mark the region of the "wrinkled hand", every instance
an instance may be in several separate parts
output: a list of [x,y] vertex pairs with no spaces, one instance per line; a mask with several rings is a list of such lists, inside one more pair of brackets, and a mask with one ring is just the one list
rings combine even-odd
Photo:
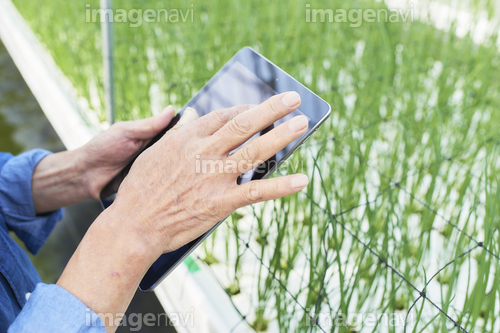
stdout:
[[[232,155],[229,153],[244,143],[255,134],[297,109],[301,100],[297,93],[292,92],[274,96],[259,106],[240,106],[212,112],[198,119],[193,108],[186,110],[183,121],[166,134],[163,138],[139,156],[121,186],[114,204],[108,209],[110,214],[120,221],[121,227],[137,235],[146,242],[147,248],[154,250],[156,255],[172,251],[197,238],[239,207],[292,194],[304,188],[308,182],[307,176],[301,174],[248,182],[242,185],[237,185],[238,176],[256,167],[305,133],[308,127],[308,119],[304,116],[298,116],[280,125],[264,135],[253,140]],[[219,164],[224,168],[203,168],[204,160]],[[114,157],[114,162],[125,156]],[[140,145],[134,144],[129,152]]]
[[81,166],[86,178],[85,183],[89,194],[93,199],[98,199],[101,190],[120,170],[124,168],[147,143],[151,139],[168,125],[174,116],[174,111],[173,107],[168,107],[160,114],[150,118],[135,121],[119,122],[112,125],[110,129],[96,136],[88,143],[80,149]]

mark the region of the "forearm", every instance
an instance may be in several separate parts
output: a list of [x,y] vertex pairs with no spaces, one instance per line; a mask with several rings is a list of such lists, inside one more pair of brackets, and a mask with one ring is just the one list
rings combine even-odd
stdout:
[[[156,259],[156,255],[139,238],[134,230],[126,230],[121,217],[115,216],[113,212],[106,210],[92,225],[66,267],[57,284],[70,292],[101,317],[108,332],[113,332],[117,329],[115,319],[125,312],[142,278],[152,262]],[[111,315],[114,320],[109,320]]]
[[80,149],[73,151],[67,151],[49,155],[42,159],[35,168],[32,178],[32,193],[35,209],[37,214],[46,213],[75,203],[90,198],[87,188],[85,173],[82,169],[79,160]]

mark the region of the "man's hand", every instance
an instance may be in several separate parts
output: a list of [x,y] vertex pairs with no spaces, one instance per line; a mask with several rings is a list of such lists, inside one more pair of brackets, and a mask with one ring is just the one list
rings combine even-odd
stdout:
[[[124,313],[142,278],[150,266],[162,253],[172,251],[197,238],[239,207],[292,194],[304,188],[309,181],[305,175],[295,175],[248,182],[243,185],[237,185],[238,176],[252,169],[304,134],[309,126],[306,116],[298,116],[282,124],[260,137],[253,140],[232,155],[231,152],[257,133],[298,108],[301,99],[297,93],[293,92],[275,96],[260,105],[252,107],[242,106],[212,112],[198,119],[193,108],[185,111],[184,120],[138,157],[121,186],[113,204],[100,215],[90,228],[57,283],[73,294],[103,318],[110,333],[117,329],[108,317]],[[214,161],[223,165],[222,169],[208,170],[203,169],[203,161]]]
[[37,214],[45,213],[90,198],[98,199],[101,190],[137,153],[147,142],[168,125],[174,115],[173,107],[167,107],[162,114],[143,120],[116,123],[108,130],[98,135],[80,149],[58,153],[46,156],[35,168],[32,180],[32,193],[35,209]]

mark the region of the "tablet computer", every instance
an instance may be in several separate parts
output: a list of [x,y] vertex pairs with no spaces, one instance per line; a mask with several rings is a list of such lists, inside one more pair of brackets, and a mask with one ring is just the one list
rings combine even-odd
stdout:
[[[298,115],[305,115],[309,120],[309,127],[306,133],[280,151],[270,159],[258,167],[242,175],[238,179],[239,184],[258,179],[266,178],[304,142],[327,119],[331,112],[330,105],[310,90],[251,48],[245,47],[226,63],[222,69],[194,96],[165,129],[154,138],[145,149],[146,149],[159,139],[171,128],[175,125],[186,108],[191,107],[195,109],[201,117],[211,111],[243,104],[260,104],[273,95],[289,91],[297,91],[301,98],[301,107],[259,133],[255,134],[249,141],[269,131],[281,123]],[[151,291],[207,237],[225,220],[221,220],[210,230],[203,235],[173,252],[163,254],[158,259],[149,269],[140,284],[140,290],[145,291]],[[103,208],[107,208],[113,202],[120,184],[130,169],[132,162],[120,172],[103,190],[100,197]]]

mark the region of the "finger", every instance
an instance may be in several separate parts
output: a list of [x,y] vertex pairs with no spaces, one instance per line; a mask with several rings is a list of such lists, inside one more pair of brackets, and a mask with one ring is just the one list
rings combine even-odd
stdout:
[[235,186],[232,190],[228,191],[229,199],[235,207],[242,207],[247,205],[269,200],[275,199],[293,194],[301,190],[306,187],[309,181],[307,176],[303,174],[296,174],[294,175],[286,176],[270,179],[249,181],[243,185]]
[[224,144],[225,153],[228,153],[235,148],[242,144],[255,134],[285,116],[297,109],[300,104],[300,97],[298,93],[294,92],[289,92],[273,96],[261,104],[251,109],[236,116],[213,135],[213,139]]
[[174,128],[172,129],[176,130],[198,119],[199,117],[198,113],[197,112],[194,108],[189,107],[187,108],[186,108],[181,118]]
[[264,135],[251,141],[228,158],[234,160],[235,160],[239,166],[238,173],[242,174],[255,168],[270,158],[289,144],[305,133],[308,127],[308,120],[306,116],[300,115],[280,125]]
[[244,105],[240,105],[229,108],[213,111],[207,114],[201,118],[199,128],[201,134],[207,135],[211,135],[218,130],[228,122],[241,113],[246,111],[255,106],[251,104]]
[[126,129],[131,139],[145,140],[153,138],[157,134],[167,126],[173,118],[175,114],[175,110],[172,106],[168,106],[163,112],[155,116],[148,118],[134,121],[130,121],[124,122],[122,126]]

